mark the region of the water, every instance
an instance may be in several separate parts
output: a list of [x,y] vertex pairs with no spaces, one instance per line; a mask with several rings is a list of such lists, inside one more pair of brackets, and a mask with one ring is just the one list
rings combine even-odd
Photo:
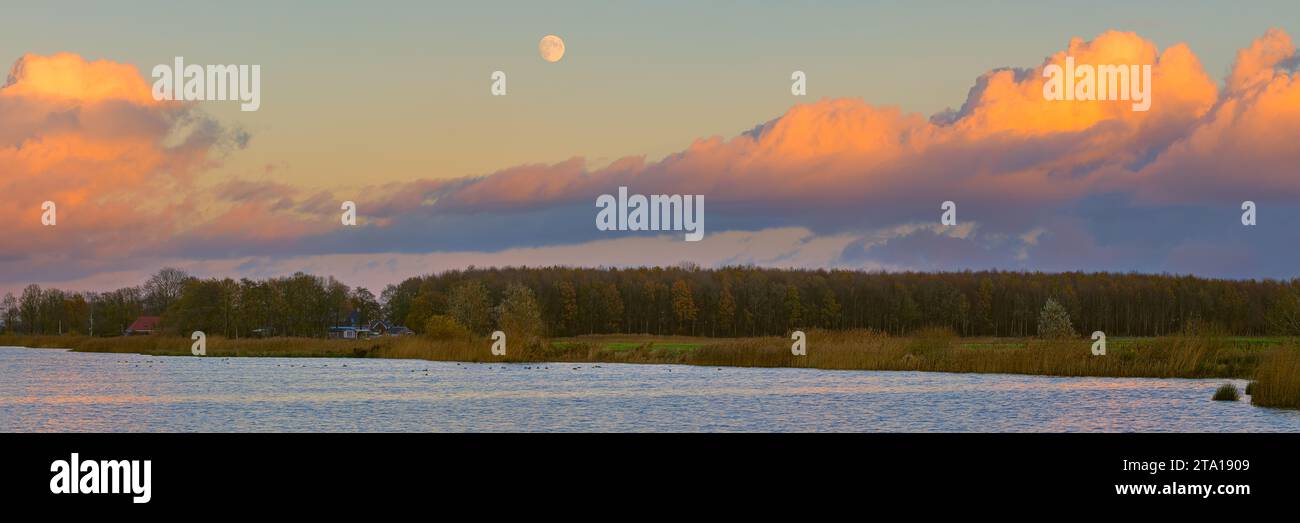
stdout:
[[0,431],[821,431],[1100,431],[1257,432],[1300,431],[1300,412],[1253,407],[1247,402],[1211,402],[1213,391],[1226,380],[1067,378],[1008,375],[738,368],[613,364],[464,364],[410,360],[352,359],[165,357],[0,347]]

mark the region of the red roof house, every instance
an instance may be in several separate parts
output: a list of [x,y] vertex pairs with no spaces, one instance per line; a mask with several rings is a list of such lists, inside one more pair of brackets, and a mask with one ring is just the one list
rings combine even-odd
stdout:
[[160,317],[156,316],[140,316],[127,329],[125,335],[144,335],[153,334],[157,329],[160,322]]

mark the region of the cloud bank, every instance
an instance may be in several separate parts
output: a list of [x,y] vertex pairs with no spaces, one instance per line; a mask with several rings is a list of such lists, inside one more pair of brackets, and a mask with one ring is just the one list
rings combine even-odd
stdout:
[[[0,287],[30,281],[94,282],[171,263],[221,275],[263,275],[314,269],[373,285],[424,272],[463,265],[623,265],[696,263],[923,270],[1012,269],[1170,272],[1229,277],[1292,277],[1300,230],[1300,91],[1297,50],[1289,35],[1274,28],[1240,51],[1222,85],[1211,79],[1192,50],[1181,44],[1162,49],[1133,33],[1107,32],[1087,41],[1077,38],[1033,67],[994,69],[976,78],[963,105],[928,117],[848,97],[794,105],[786,113],[734,136],[696,139],[688,148],[658,160],[630,156],[597,168],[579,157],[553,164],[518,165],[476,178],[414,180],[333,192],[275,182],[229,179],[200,184],[201,177],[248,137],[202,115],[193,105],[155,101],[136,67],[67,55],[21,57],[0,92],[0,217],[12,226],[0,232]],[[601,232],[594,227],[594,198],[623,186],[638,194],[704,194],[708,236],[696,246],[662,236]],[[1153,104],[1148,112],[1134,112],[1128,102],[1044,100],[1042,69],[1068,58],[1080,64],[1151,64]],[[338,220],[342,200],[357,201],[361,226],[343,229]],[[960,227],[938,227],[941,201],[957,202]],[[59,226],[40,227],[40,202],[59,203]],[[1243,199],[1259,204],[1259,225],[1244,228],[1239,221]]]

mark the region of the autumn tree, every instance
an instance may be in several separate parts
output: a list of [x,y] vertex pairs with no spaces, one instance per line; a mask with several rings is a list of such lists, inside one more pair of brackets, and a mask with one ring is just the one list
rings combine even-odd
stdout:
[[974,317],[976,332],[982,334],[991,334],[996,335],[994,328],[993,310],[994,305],[993,286],[992,281],[987,277],[980,280],[974,307]]
[[673,314],[677,324],[677,331],[681,332],[685,330],[685,326],[688,322],[691,327],[691,334],[694,335],[694,323],[697,318],[698,313],[698,309],[695,304],[689,285],[685,280],[679,279],[673,283],[671,290],[672,308]]
[[1296,288],[1282,291],[1277,300],[1267,313],[1268,320],[1276,333],[1293,336],[1300,335],[1300,285],[1296,285]]
[[799,288],[791,283],[785,286],[785,293],[783,302],[784,308],[784,314],[786,321],[786,331],[798,330],[803,327],[803,306],[801,301]]
[[395,324],[401,324],[405,322],[412,308],[413,301],[417,297],[425,279],[419,277],[415,278],[409,278],[397,284],[388,284],[381,293],[380,298],[382,305],[382,315],[386,320]]
[[491,327],[491,304],[488,290],[483,283],[476,279],[463,282],[453,287],[447,299],[447,311],[449,315],[472,332],[476,334],[486,334]]
[[360,322],[364,325],[368,325],[372,322],[379,319],[381,306],[372,292],[364,287],[359,287],[353,290],[349,299],[351,306],[358,314]]
[[735,300],[731,291],[731,283],[730,279],[724,278],[719,294],[718,305],[718,324],[721,334],[726,335],[732,335],[736,312],[736,305]]
[[184,283],[181,292],[162,315],[162,324],[168,331],[178,335],[187,335],[194,331],[202,331],[214,335],[220,332],[221,322],[220,305],[223,301],[221,285],[215,280],[190,279]]
[[467,328],[453,317],[445,315],[432,315],[427,319],[423,329],[423,335],[432,339],[441,341],[456,340],[467,340],[473,338],[473,333]]
[[559,300],[559,321],[557,327],[559,331],[565,334],[572,334],[576,332],[579,319],[579,309],[577,293],[576,289],[570,280],[562,280],[556,283],[556,290]]
[[836,327],[841,317],[841,306],[833,291],[828,288],[823,290],[822,295],[822,302],[820,310],[821,324],[823,328],[831,329]]
[[618,332],[622,326],[624,311],[624,304],[618,288],[614,283],[608,283],[601,286],[599,294],[600,301],[601,327],[606,332]]
[[12,293],[7,293],[1,303],[0,301],[0,314],[3,314],[4,331],[11,333],[17,332],[19,314],[18,301]]
[[21,294],[18,307],[20,320],[26,333],[31,334],[43,333],[43,320],[41,312],[42,290],[40,286],[36,284],[31,284],[24,288]]
[[506,333],[508,343],[528,348],[534,348],[540,345],[542,339],[545,335],[545,327],[542,317],[540,308],[533,291],[529,287],[519,284],[513,284],[506,289],[504,296],[497,310],[498,314],[498,328]]
[[444,314],[447,310],[447,297],[437,285],[435,281],[429,280],[421,283],[417,293],[410,301],[406,308],[407,312],[403,320],[408,328],[421,332],[429,317],[438,314]]

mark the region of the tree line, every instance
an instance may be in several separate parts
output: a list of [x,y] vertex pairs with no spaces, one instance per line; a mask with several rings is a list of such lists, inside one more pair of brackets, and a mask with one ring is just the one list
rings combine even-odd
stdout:
[[418,327],[428,315],[446,314],[466,322],[472,330],[485,331],[493,298],[510,285],[521,284],[535,291],[550,336],[611,333],[683,334],[722,337],[780,335],[799,329],[874,329],[900,335],[928,327],[947,327],[964,336],[1034,336],[1043,304],[1050,298],[1064,306],[1074,326],[1085,332],[1101,330],[1112,336],[1154,336],[1177,332],[1192,322],[1211,322],[1227,332],[1242,335],[1300,335],[1300,280],[1228,280],[1169,275],[1067,272],[1059,273],[993,271],[924,273],[839,270],[801,270],[743,267],[704,269],[688,264],[675,267],[631,268],[471,268],[412,278],[386,288],[382,295],[387,315]]
[[162,329],[173,334],[187,334],[195,330],[234,338],[258,335],[305,336],[324,336],[328,328],[345,321],[354,310],[362,322],[381,319],[381,307],[373,293],[364,288],[352,289],[331,277],[321,277],[298,273],[292,276],[259,280],[199,279],[175,268],[164,268],[141,285],[104,292],[71,292],[29,284],[17,298],[10,292],[0,302],[0,316],[6,332],[32,334],[89,334],[105,336],[121,335],[139,316],[160,316]]
[[422,332],[427,328],[443,328],[449,320],[471,333],[486,334],[508,320],[501,311],[526,311],[528,317],[538,317],[548,336],[621,333],[672,334],[722,337],[780,335],[799,329],[874,329],[900,335],[928,327],[945,327],[965,336],[1035,336],[1041,311],[1049,298],[1060,305],[1079,332],[1105,331],[1109,336],[1154,336],[1177,332],[1194,322],[1210,323],[1235,335],[1300,335],[1300,281],[1211,279],[1188,276],[1127,273],[1053,273],[996,271],[924,273],[841,270],[801,270],[742,267],[707,269],[685,264],[674,267],[616,268],[468,268],[415,277],[387,286],[378,298],[366,288],[352,288],[332,278],[304,274],[259,280],[199,279],[175,269],[164,269],[141,285],[100,293],[71,292],[30,285],[17,297],[7,294],[0,303],[0,318],[7,332],[39,334],[68,333],[118,335],[140,315],[160,315],[164,330],[182,335],[194,330],[231,337],[259,335],[324,336],[330,326],[344,323],[354,311],[364,325],[379,318]]

